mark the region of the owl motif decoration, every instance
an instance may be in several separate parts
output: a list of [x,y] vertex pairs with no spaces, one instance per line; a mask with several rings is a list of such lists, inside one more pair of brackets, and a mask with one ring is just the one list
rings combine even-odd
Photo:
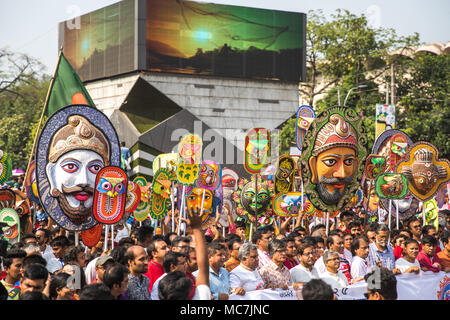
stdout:
[[99,222],[105,224],[115,224],[121,219],[125,211],[127,188],[127,182],[128,182],[126,174],[120,167],[108,166],[101,169],[98,174],[96,180],[96,188],[94,192],[94,199],[93,214],[95,219]]

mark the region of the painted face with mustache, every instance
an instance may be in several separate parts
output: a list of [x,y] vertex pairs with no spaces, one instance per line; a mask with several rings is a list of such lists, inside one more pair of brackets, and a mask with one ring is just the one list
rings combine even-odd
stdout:
[[95,152],[86,150],[74,150],[63,155],[54,163],[49,162],[46,169],[51,188],[50,194],[58,199],[61,208],[71,221],[76,224],[80,224],[84,222],[91,213],[94,193],[96,174],[105,166],[101,156]]
[[337,204],[347,191],[347,185],[351,183],[358,166],[358,160],[354,149],[345,147],[338,148],[332,148],[321,153],[315,157],[311,157],[310,161],[310,165],[313,175],[312,182],[317,184],[317,191],[322,201],[329,205],[333,205]]

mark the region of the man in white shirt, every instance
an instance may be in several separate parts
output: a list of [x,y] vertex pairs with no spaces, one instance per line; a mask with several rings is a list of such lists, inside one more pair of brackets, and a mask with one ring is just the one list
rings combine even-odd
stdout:
[[[338,233],[334,233],[330,232],[330,236],[327,239],[326,243],[327,251],[331,250],[337,252],[340,258],[340,265],[339,269],[343,274],[347,276],[348,281],[350,281],[350,262],[345,258],[344,253],[344,244],[343,240]],[[326,272],[326,267],[322,255],[316,262],[314,266],[320,274]]]
[[304,247],[299,249],[300,260],[300,264],[299,264],[290,270],[290,282],[295,290],[301,287],[312,279],[319,279],[319,274],[317,270],[314,266],[315,258],[315,246],[311,244],[307,243]]
[[333,289],[338,288],[343,288],[349,285],[348,281],[345,275],[339,270],[340,262],[339,252],[329,250],[324,253],[323,258],[326,267],[326,271],[320,274],[320,278],[331,286]]
[[264,289],[264,282],[259,273],[257,269],[259,263],[258,254],[258,250],[256,245],[249,243],[244,243],[239,250],[239,255],[240,265],[232,270],[230,273],[230,288],[231,292],[236,294],[243,295],[247,292],[262,289]]
[[369,254],[369,246],[370,240],[365,236],[360,236],[353,240],[351,245],[351,249],[353,256],[351,267],[351,272],[352,284],[360,281],[364,280],[364,276],[368,273],[368,265],[367,258]]

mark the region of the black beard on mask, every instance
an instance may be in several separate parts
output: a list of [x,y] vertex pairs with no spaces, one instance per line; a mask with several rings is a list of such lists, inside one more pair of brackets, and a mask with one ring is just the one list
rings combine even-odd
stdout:
[[84,223],[92,212],[92,207],[87,209],[84,205],[84,201],[81,201],[79,206],[75,208],[71,206],[66,198],[65,193],[69,194],[73,192],[79,192],[83,191],[93,195],[93,189],[90,187],[75,187],[71,189],[66,189],[63,185],[62,187],[64,193],[55,190],[56,196],[61,209],[71,222],[77,225]]
[[317,186],[317,191],[321,200],[328,205],[336,205],[342,198],[346,194],[347,186],[341,191],[338,189],[331,193],[326,189],[326,184],[337,183],[343,183],[348,184],[352,182],[352,177],[342,178],[328,178],[322,177]]

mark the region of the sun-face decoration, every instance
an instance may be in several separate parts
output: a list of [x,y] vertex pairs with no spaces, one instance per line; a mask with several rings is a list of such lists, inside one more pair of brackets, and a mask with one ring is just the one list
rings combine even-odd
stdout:
[[273,212],[270,204],[271,204],[273,194],[273,190],[267,185],[267,183],[259,178],[256,185],[254,176],[250,182],[246,179],[239,185],[239,189],[233,194],[233,199],[237,206],[236,211],[237,215],[245,220],[248,224],[256,222],[262,217],[272,217]]
[[343,208],[351,199],[357,190],[364,171],[363,165],[367,155],[366,145],[367,141],[364,130],[362,118],[352,108],[340,107],[333,107],[327,109],[318,115],[311,125],[305,136],[301,158],[302,178],[304,185],[304,190],[308,198],[317,209],[326,212],[335,212]]
[[101,223],[106,224],[115,224],[121,219],[125,211],[127,188],[128,184],[126,174],[120,167],[108,166],[101,169],[98,174],[96,180],[96,188],[94,192],[94,203],[93,210],[94,218]]

